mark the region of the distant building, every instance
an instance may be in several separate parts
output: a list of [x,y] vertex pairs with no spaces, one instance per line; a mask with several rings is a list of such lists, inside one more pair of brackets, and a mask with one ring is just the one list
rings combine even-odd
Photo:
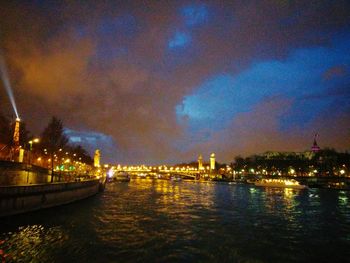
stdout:
[[315,134],[314,139],[313,146],[312,144],[311,150],[314,154],[315,153],[319,151],[320,151],[320,147],[318,146],[316,138],[317,138],[318,134]]
[[203,170],[203,159],[201,153],[198,158],[198,170],[201,171]]
[[97,149],[95,152],[94,157],[94,167],[100,167],[100,150]]
[[310,151],[300,152],[283,152],[273,151],[270,151],[260,154],[254,156],[255,159],[260,160],[258,159],[275,160],[286,160],[298,158],[307,159],[311,160],[314,155],[314,152]]
[[216,171],[215,170],[215,155],[213,152],[210,156],[210,172]]

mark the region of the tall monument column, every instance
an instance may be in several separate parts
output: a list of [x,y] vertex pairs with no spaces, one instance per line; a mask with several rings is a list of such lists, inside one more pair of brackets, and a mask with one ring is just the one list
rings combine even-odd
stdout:
[[203,159],[201,153],[198,158],[198,171],[202,171],[203,169]]
[[95,152],[94,157],[94,167],[100,167],[100,151],[98,148]]
[[213,173],[211,172],[215,171],[215,155],[213,152],[210,156],[210,172]]

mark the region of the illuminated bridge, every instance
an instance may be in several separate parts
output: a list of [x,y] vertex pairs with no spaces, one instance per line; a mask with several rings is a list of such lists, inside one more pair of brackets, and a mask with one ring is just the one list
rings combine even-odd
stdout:
[[195,179],[200,177],[200,173],[197,168],[187,167],[172,167],[160,166],[156,167],[148,166],[126,166],[122,167],[118,165],[118,167],[114,167],[110,168],[112,169],[116,172],[121,171],[126,172],[133,175],[146,175],[150,177],[156,177],[160,175],[169,176],[178,176],[182,178],[191,178]]

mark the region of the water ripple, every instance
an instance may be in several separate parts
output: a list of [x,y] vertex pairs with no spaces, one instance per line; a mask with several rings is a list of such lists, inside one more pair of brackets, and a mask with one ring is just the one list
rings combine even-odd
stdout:
[[349,192],[322,190],[299,191],[290,189],[261,188],[243,185],[206,184],[149,180],[134,180],[129,183],[110,184],[103,194],[75,204],[19,216],[14,220],[9,219],[0,221],[2,234],[0,248],[15,262],[139,262],[216,262],[220,261],[237,262],[279,262],[322,261],[330,255],[339,262],[349,257],[348,248],[350,244],[350,221]]

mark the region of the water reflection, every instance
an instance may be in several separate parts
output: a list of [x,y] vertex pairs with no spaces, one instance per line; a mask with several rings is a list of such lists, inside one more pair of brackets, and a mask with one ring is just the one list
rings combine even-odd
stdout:
[[29,262],[33,260],[40,261],[49,261],[49,260],[56,249],[60,249],[68,239],[68,236],[61,227],[52,227],[48,229],[41,225],[33,225],[31,226],[19,227],[17,232],[11,232],[4,234],[0,243],[0,248],[3,252],[6,261],[14,261]]
[[[247,262],[278,262],[321,261],[330,253],[337,255],[341,258],[347,258],[350,241],[350,219],[349,192],[340,191],[316,190],[301,191],[287,188],[267,188],[243,185],[205,184],[190,182],[173,182],[165,180],[135,179],[127,183],[116,183],[108,185],[104,193],[88,200],[71,205],[31,214],[30,216],[19,216],[14,220],[5,221],[11,231],[3,227],[0,249],[3,249],[14,258],[27,262],[110,262],[121,261],[125,262],[210,261]],[[319,251],[314,254],[309,251]]]
[[339,194],[338,198],[339,200],[339,206],[346,206],[348,203],[349,198],[346,195],[345,191],[340,191]]

